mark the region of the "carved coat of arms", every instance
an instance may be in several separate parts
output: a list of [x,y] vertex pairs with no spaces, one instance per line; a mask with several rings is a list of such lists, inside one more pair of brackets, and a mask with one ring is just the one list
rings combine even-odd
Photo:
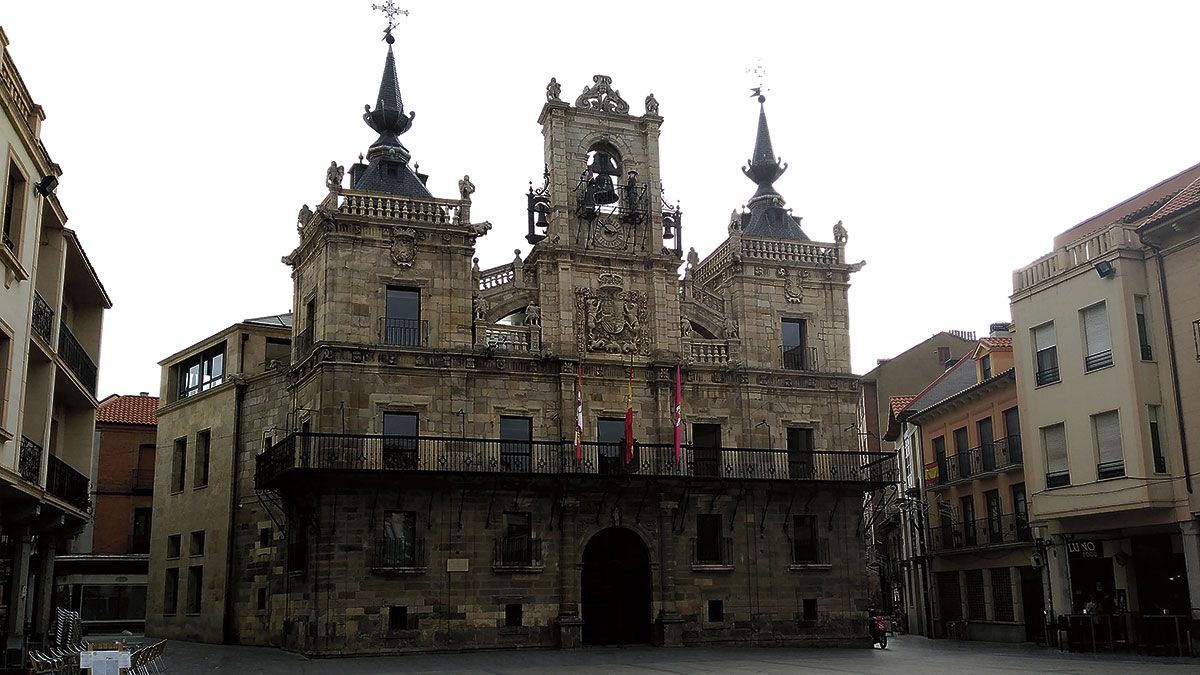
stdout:
[[393,236],[390,251],[393,262],[398,266],[404,268],[412,267],[411,266],[415,258],[415,246],[416,232],[411,228],[396,228],[393,232]]
[[581,351],[627,354],[649,354],[649,330],[647,326],[647,302],[645,292],[624,290],[622,276],[612,273],[600,274],[598,288],[576,288],[576,304],[577,316],[576,331]]

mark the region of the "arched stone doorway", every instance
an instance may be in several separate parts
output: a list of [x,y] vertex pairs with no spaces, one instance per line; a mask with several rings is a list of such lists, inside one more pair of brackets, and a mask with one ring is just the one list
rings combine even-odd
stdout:
[[612,527],[600,531],[592,537],[584,549],[582,558],[581,593],[584,643],[593,645],[645,643],[651,640],[651,613],[652,579],[648,550],[640,537],[631,530],[621,527]]

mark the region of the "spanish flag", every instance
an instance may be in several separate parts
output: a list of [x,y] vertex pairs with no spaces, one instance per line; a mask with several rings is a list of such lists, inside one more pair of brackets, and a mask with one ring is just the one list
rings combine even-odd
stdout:
[[681,458],[681,434],[682,412],[681,371],[681,365],[677,365],[675,375],[675,400],[673,421],[674,431],[674,458],[677,465],[679,465]]
[[625,422],[624,429],[626,449],[626,464],[632,463],[634,455],[633,418],[634,416],[632,402],[632,388],[633,368],[631,364],[628,370],[628,380],[627,409],[625,415]]
[[577,365],[577,383],[576,392],[577,404],[575,426],[574,446],[577,462],[581,462],[582,454],[583,409],[582,394],[582,362]]

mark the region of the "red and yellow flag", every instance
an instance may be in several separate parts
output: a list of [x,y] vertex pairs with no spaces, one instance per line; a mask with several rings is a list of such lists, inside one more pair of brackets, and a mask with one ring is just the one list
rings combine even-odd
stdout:
[[581,462],[582,456],[583,407],[582,396],[582,366],[581,362],[577,366],[577,375],[576,398],[577,407],[576,412],[575,427],[574,446],[577,462]]

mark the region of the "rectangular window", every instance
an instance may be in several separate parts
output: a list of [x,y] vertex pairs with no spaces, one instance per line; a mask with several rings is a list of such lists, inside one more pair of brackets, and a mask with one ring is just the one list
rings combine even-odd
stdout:
[[135,507],[132,512],[133,524],[129,552],[136,554],[145,554],[149,553],[151,531],[152,513],[152,507]]
[[268,589],[265,587],[259,587],[257,590],[257,596],[256,607],[257,611],[263,612],[267,610],[268,598]]
[[1098,459],[1098,479],[1104,479],[1125,476],[1118,412],[1114,410],[1092,416],[1094,438]]
[[7,186],[4,197],[3,230],[3,245],[13,252],[14,256],[19,255],[19,246],[22,234],[22,220],[23,222],[27,182],[17,167],[15,163],[10,162],[7,180]]
[[225,343],[221,343],[175,366],[178,388],[178,398],[182,399],[206,391],[223,383],[225,375]]
[[523,605],[520,603],[509,603],[505,605],[505,627],[513,628],[523,626]]
[[961,541],[957,540],[951,504],[948,502],[940,502],[938,505],[939,525],[941,531],[942,547],[948,549],[959,547],[961,546]]
[[978,544],[978,540],[977,533],[978,529],[975,516],[973,495],[968,495],[960,498],[961,512],[963,524],[964,542],[964,546],[974,546]]
[[990,355],[985,355],[980,359],[981,377],[982,380],[990,379],[992,376],[992,368]]
[[953,434],[955,455],[958,471],[956,478],[967,478],[973,474],[967,428],[964,427],[954,430]]
[[164,596],[163,611],[164,615],[173,615],[177,613],[179,574],[178,568],[167,568],[165,571]]
[[393,632],[400,631],[408,629],[408,621],[409,619],[407,606],[390,606],[388,609],[388,623],[387,627],[388,631]]
[[715,477],[720,474],[720,449],[722,445],[722,434],[721,425],[694,423],[692,427],[692,434],[694,461],[694,476]]
[[1167,466],[1163,446],[1159,421],[1161,408],[1155,405],[1150,405],[1148,409],[1149,426],[1150,438],[1153,456],[1154,470],[1157,473],[1167,473]]
[[1081,311],[1085,340],[1085,371],[1091,371],[1112,365],[1113,361],[1111,341],[1105,303],[1101,302]]
[[793,562],[799,564],[810,564],[828,562],[822,559],[817,529],[817,518],[813,515],[793,515],[793,525],[792,542]]
[[259,535],[258,539],[260,548],[269,548],[273,543],[273,530],[269,527],[259,529]]
[[287,365],[290,363],[291,345],[291,340],[286,338],[267,337],[265,345],[265,363],[268,368],[274,363],[281,365]]
[[413,568],[418,566],[416,556],[416,514],[412,511],[385,511],[384,518],[383,539],[381,543],[379,562],[383,567]]
[[4,428],[7,423],[7,418],[10,373],[12,360],[12,340],[8,334],[0,330],[0,428]]
[[154,474],[154,468],[156,457],[156,447],[153,443],[140,445],[138,451],[138,457],[136,473],[134,479],[134,487],[135,491],[146,490],[146,491],[153,490]]
[[500,416],[500,463],[502,471],[521,473],[528,473],[531,468],[532,442],[532,417],[516,416]]
[[188,571],[187,604],[185,611],[188,614],[199,614],[201,611],[202,593],[203,577],[203,566],[189,566]]
[[1032,541],[1032,535],[1028,514],[1028,505],[1024,483],[1019,483],[1011,486],[1011,493],[1012,497],[1014,522],[1018,541]]
[[1043,448],[1046,459],[1046,487],[1051,488],[1065,486],[1070,484],[1069,466],[1064,424],[1061,423],[1041,428]]
[[814,429],[804,427],[788,427],[786,440],[787,446],[787,454],[789,466],[789,477],[793,479],[813,478]]
[[992,419],[989,417],[976,422],[978,440],[979,440],[980,455],[979,459],[981,466],[981,470],[985,472],[995,470],[996,466],[996,449],[994,443],[994,433]]
[[1032,330],[1032,339],[1035,350],[1035,385],[1040,386],[1060,381],[1054,324],[1051,322],[1037,327]]
[[386,315],[384,321],[384,345],[417,346],[423,344],[420,304],[420,293],[418,289],[388,287],[386,293]]
[[1015,611],[1013,599],[1013,589],[1010,568],[1006,567],[990,569],[992,596],[995,620],[998,621],[1011,622],[1015,620]]
[[985,596],[985,591],[983,583],[983,572],[980,568],[974,570],[968,570],[964,573],[965,581],[965,588],[967,597],[968,619],[972,621],[986,621]]
[[181,553],[181,535],[179,534],[168,535],[167,542],[167,552],[166,557],[169,559],[176,559],[180,557]]
[[817,620],[818,612],[818,600],[815,598],[805,598],[803,601],[803,610],[802,619],[807,622],[814,622]]
[[800,370],[812,370],[812,364],[808,363],[809,359],[806,353],[806,322],[801,319],[783,319],[781,327],[782,333],[782,343],[783,367],[787,369]]
[[531,514],[527,512],[504,512],[504,528],[497,552],[497,563],[504,566],[530,567],[536,564],[539,558],[535,554],[535,546],[532,530],[532,523]]
[[208,486],[209,476],[211,434],[211,430],[205,430],[197,433],[197,437],[194,478],[194,489]]
[[1008,461],[1015,464],[1023,461],[1019,415],[1018,408],[1014,407],[1003,412],[1006,439],[1008,454]]
[[720,564],[724,563],[722,555],[722,514],[697,514],[697,537],[695,541],[694,552],[695,562],[699,564]]
[[962,620],[961,589],[958,571],[945,571],[936,573],[937,593],[939,603],[940,617],[943,622]]
[[196,531],[191,533],[190,542],[190,556],[202,556],[205,551],[205,543],[206,533],[202,529],[201,531]]
[[986,531],[988,543],[995,544],[1002,543],[1003,539],[1002,517],[1000,496],[998,490],[991,490],[984,493],[987,523]]
[[1143,296],[1134,296],[1135,313],[1138,337],[1140,349],[1140,358],[1143,360],[1153,360],[1153,351],[1150,342],[1147,314],[1147,299]]
[[184,437],[175,439],[172,460],[172,467],[171,488],[172,492],[180,492],[184,490],[186,474],[187,439]]
[[709,600],[707,604],[707,621],[711,623],[722,622],[724,621],[723,600]]
[[418,450],[419,418],[416,413],[402,412],[384,412],[383,417],[383,463],[385,469],[396,470],[415,470],[418,466],[419,455]]
[[938,469],[938,484],[945,484],[949,478],[948,473],[948,468],[946,455],[945,436],[937,436],[932,442],[935,457]]

